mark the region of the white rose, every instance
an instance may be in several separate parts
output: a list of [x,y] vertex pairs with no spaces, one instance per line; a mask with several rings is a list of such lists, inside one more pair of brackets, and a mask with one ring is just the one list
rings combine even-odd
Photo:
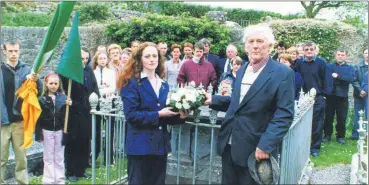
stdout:
[[183,103],[183,108],[187,110],[190,109],[190,105],[186,102]]
[[182,104],[178,102],[176,102],[175,106],[177,109],[181,109],[182,108]]
[[194,94],[190,94],[192,93],[188,94],[187,93],[186,98],[187,100],[193,103],[196,101],[196,95]]
[[174,93],[173,95],[172,93],[171,99],[177,102],[181,101],[180,100],[180,96],[176,93]]

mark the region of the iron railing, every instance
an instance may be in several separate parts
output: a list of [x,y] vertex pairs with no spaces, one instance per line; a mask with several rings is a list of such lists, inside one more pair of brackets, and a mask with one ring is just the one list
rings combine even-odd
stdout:
[[[193,113],[192,119],[187,120],[185,124],[171,127],[171,135],[172,153],[168,155],[167,174],[167,183],[174,184],[212,184],[221,182],[221,157],[216,155],[216,137],[219,131],[221,121],[224,117],[224,113],[209,109],[208,107],[202,107]],[[92,141],[96,140],[96,128],[97,124],[101,125],[101,141],[100,154],[96,154],[96,143],[92,142],[92,184],[100,183],[111,184],[124,182],[127,176],[126,171],[124,149],[126,124],[124,119],[122,102],[119,96],[113,96],[103,99],[98,100],[96,93],[90,96],[90,102],[92,109]],[[300,100],[295,103],[295,115],[294,120],[290,129],[282,141],[282,149],[280,157],[280,184],[297,184],[305,167],[309,160],[310,150],[310,142],[312,118],[312,113],[315,95],[315,89],[309,93],[300,95]],[[114,166],[110,166],[111,156],[111,138],[112,136],[111,127],[115,128],[113,138]],[[105,167],[101,161],[98,169],[96,155],[99,155],[98,160],[103,160],[106,156]],[[97,115],[103,117],[98,124],[96,120]],[[100,111],[95,110],[98,102],[100,102]]]

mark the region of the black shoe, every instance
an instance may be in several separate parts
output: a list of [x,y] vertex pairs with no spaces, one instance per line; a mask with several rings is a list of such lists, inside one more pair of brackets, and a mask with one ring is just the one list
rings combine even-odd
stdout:
[[344,138],[338,138],[337,141],[339,144],[345,144],[345,142]]
[[319,152],[312,152],[311,155],[313,157],[318,157],[319,156]]
[[92,175],[88,173],[84,173],[84,175],[83,176],[88,179],[89,179],[93,176]]
[[323,137],[322,142],[327,142],[331,141],[331,136],[324,136],[324,139]]
[[71,182],[77,182],[78,180],[79,179],[75,176],[68,176],[67,179]]

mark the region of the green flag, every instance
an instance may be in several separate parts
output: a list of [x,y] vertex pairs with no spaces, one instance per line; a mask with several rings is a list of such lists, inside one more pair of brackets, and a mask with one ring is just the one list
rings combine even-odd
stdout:
[[60,61],[58,64],[56,72],[81,84],[83,84],[84,80],[84,76],[81,56],[81,47],[78,26],[78,21],[79,13],[78,10],[75,14],[71,30],[69,35],[68,40]]
[[64,28],[68,21],[74,6],[75,2],[68,2],[65,1],[58,3],[57,8],[53,17],[51,24],[50,24],[46,35],[44,40],[40,51],[34,63],[33,68],[33,72],[38,73],[42,70],[42,66],[49,62],[56,46],[62,33],[63,33]]

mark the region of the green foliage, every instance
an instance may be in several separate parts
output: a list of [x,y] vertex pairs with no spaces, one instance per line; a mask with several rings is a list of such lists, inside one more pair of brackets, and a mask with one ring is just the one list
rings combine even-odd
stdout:
[[37,5],[33,2],[6,2],[2,1],[0,2],[1,6],[1,11],[3,12],[12,13],[23,12],[27,12],[29,7],[34,7]]
[[296,14],[291,14],[287,16],[284,16],[278,13],[270,12],[266,11],[246,10],[240,9],[233,9],[218,7],[214,8],[209,6],[198,5],[188,4],[180,2],[127,2],[127,9],[136,11],[145,12],[151,12],[151,13],[155,12],[161,14],[173,16],[178,16],[185,12],[187,12],[193,17],[199,18],[203,16],[210,11],[222,11],[227,12],[228,21],[229,20],[235,21],[240,20],[249,20],[260,21],[263,17],[268,16],[284,19],[302,18],[302,15]]
[[289,47],[293,46],[299,42],[308,41],[312,41],[319,45],[320,50],[319,55],[323,58],[329,61],[333,59],[334,55],[334,51],[340,46],[339,38],[337,35],[338,31],[337,30],[341,27],[337,23],[329,24],[325,22],[321,21],[303,20],[295,20],[291,21],[272,21],[271,25],[274,31],[277,41],[284,41]]
[[363,29],[368,29],[368,24],[362,20],[359,16],[354,16],[346,15],[345,19],[342,21],[348,24],[350,24],[356,27],[356,28]]
[[77,7],[80,12],[80,20],[81,24],[83,24],[92,21],[103,21],[109,19],[112,15],[107,4],[103,3],[84,3],[80,5],[82,6]]
[[168,48],[175,43],[183,45],[186,42],[194,43],[205,37],[209,39],[212,43],[212,53],[219,54],[231,41],[229,28],[203,18],[197,19],[198,18],[189,17],[184,14],[179,17],[166,16],[155,14],[146,14],[145,16],[140,18],[134,17],[129,21],[114,21],[109,24],[105,30],[106,34],[116,42],[120,44],[123,48],[129,46],[131,41],[135,40],[146,41],[150,41],[156,43],[160,41],[164,41],[168,43]]
[[34,27],[48,27],[52,19],[52,15],[41,14],[31,13],[3,13],[1,19],[2,17],[2,25],[5,26],[12,26],[19,27],[17,26]]
[[[312,158],[312,162],[313,162],[315,166],[329,166],[340,163],[346,164],[350,164],[351,163],[352,155],[357,152],[357,148],[356,145],[357,141],[356,140],[352,140],[346,139],[346,144],[342,145],[336,142],[336,139],[334,133],[331,141],[326,143],[322,143],[321,148],[320,155],[321,156]],[[354,113],[353,109],[350,109],[347,115],[346,126],[346,138],[350,138],[351,137],[352,125],[354,117]],[[334,121],[334,127],[336,126],[336,121]],[[332,129],[335,131],[335,127]]]

